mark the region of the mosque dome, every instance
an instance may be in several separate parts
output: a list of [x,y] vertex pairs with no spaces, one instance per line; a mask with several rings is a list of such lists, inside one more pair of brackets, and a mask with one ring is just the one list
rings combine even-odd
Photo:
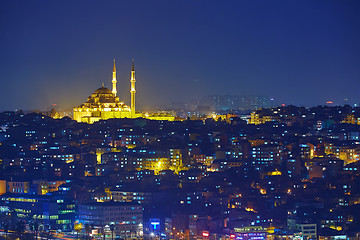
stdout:
[[[89,96],[87,102],[88,103],[97,105],[98,104],[118,104],[119,102],[119,101],[118,97],[115,96],[111,90],[103,86],[94,91],[94,93]],[[107,105],[106,107],[108,107]],[[115,108],[115,105],[114,106]]]
[[112,94],[112,91],[109,89],[105,87],[100,87],[102,88],[98,88],[97,91],[96,89],[94,93],[97,94]]

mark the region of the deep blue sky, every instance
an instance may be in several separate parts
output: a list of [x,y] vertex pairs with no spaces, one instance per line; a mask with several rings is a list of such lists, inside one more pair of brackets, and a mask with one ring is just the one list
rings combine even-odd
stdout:
[[208,0],[148,1],[4,1],[0,3],[0,65],[1,93],[0,110],[29,109],[48,109],[53,103],[70,108],[83,102],[103,81],[107,87],[111,87],[112,61],[117,60],[119,96],[129,104],[129,74],[131,59],[135,58],[137,82],[137,103],[141,105],[161,103],[190,99],[210,94],[242,95],[259,94],[273,96],[278,103],[289,103],[305,105],[323,104],[327,99],[342,104],[345,97],[354,102],[360,102],[360,1],[312,1],[257,1],[212,1]]

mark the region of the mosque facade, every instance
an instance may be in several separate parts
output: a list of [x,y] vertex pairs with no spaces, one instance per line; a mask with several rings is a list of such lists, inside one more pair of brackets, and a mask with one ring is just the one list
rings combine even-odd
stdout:
[[79,122],[93,123],[100,120],[104,120],[112,118],[145,118],[153,120],[161,120],[174,121],[175,117],[168,113],[155,114],[143,113],[136,111],[135,104],[135,98],[136,90],[135,85],[136,81],[135,78],[135,74],[134,61],[132,61],[131,75],[130,80],[130,106],[126,105],[122,100],[121,102],[117,94],[117,89],[116,70],[115,61],[114,59],[113,73],[112,86],[112,90],[108,89],[103,85],[88,97],[86,102],[77,107],[73,108],[73,119]]

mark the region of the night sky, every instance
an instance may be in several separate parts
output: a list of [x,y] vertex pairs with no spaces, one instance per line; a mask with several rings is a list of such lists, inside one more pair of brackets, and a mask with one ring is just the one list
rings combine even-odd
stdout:
[[360,2],[344,0],[334,1],[257,1],[213,1],[207,0],[157,1],[8,1],[2,0],[0,4],[0,65],[1,93],[0,110],[31,109],[47,110],[52,104],[69,109],[84,102],[88,96],[104,82],[107,87],[111,88],[113,58],[117,61],[118,92],[121,99],[129,105],[129,78],[131,59],[135,59],[137,98],[137,105],[166,104],[176,101],[186,101],[209,94],[250,95],[255,94],[273,96],[278,103],[312,106],[331,100],[338,104],[344,104],[344,98],[348,98],[350,103],[360,103]]

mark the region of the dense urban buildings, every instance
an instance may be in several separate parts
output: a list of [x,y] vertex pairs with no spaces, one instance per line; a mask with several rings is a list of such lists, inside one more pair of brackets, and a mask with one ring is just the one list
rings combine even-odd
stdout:
[[0,113],[0,177],[0,207],[1,227],[11,235],[25,231],[29,234],[38,234],[44,237],[60,233],[80,237],[107,238],[220,239],[358,239],[360,235],[360,123],[360,109],[347,106],[319,106],[310,108],[291,106],[258,109],[247,115],[213,113],[175,121],[153,120],[142,118],[115,118],[96,121],[92,124],[72,120],[67,117],[56,119],[38,113],[6,112]]

